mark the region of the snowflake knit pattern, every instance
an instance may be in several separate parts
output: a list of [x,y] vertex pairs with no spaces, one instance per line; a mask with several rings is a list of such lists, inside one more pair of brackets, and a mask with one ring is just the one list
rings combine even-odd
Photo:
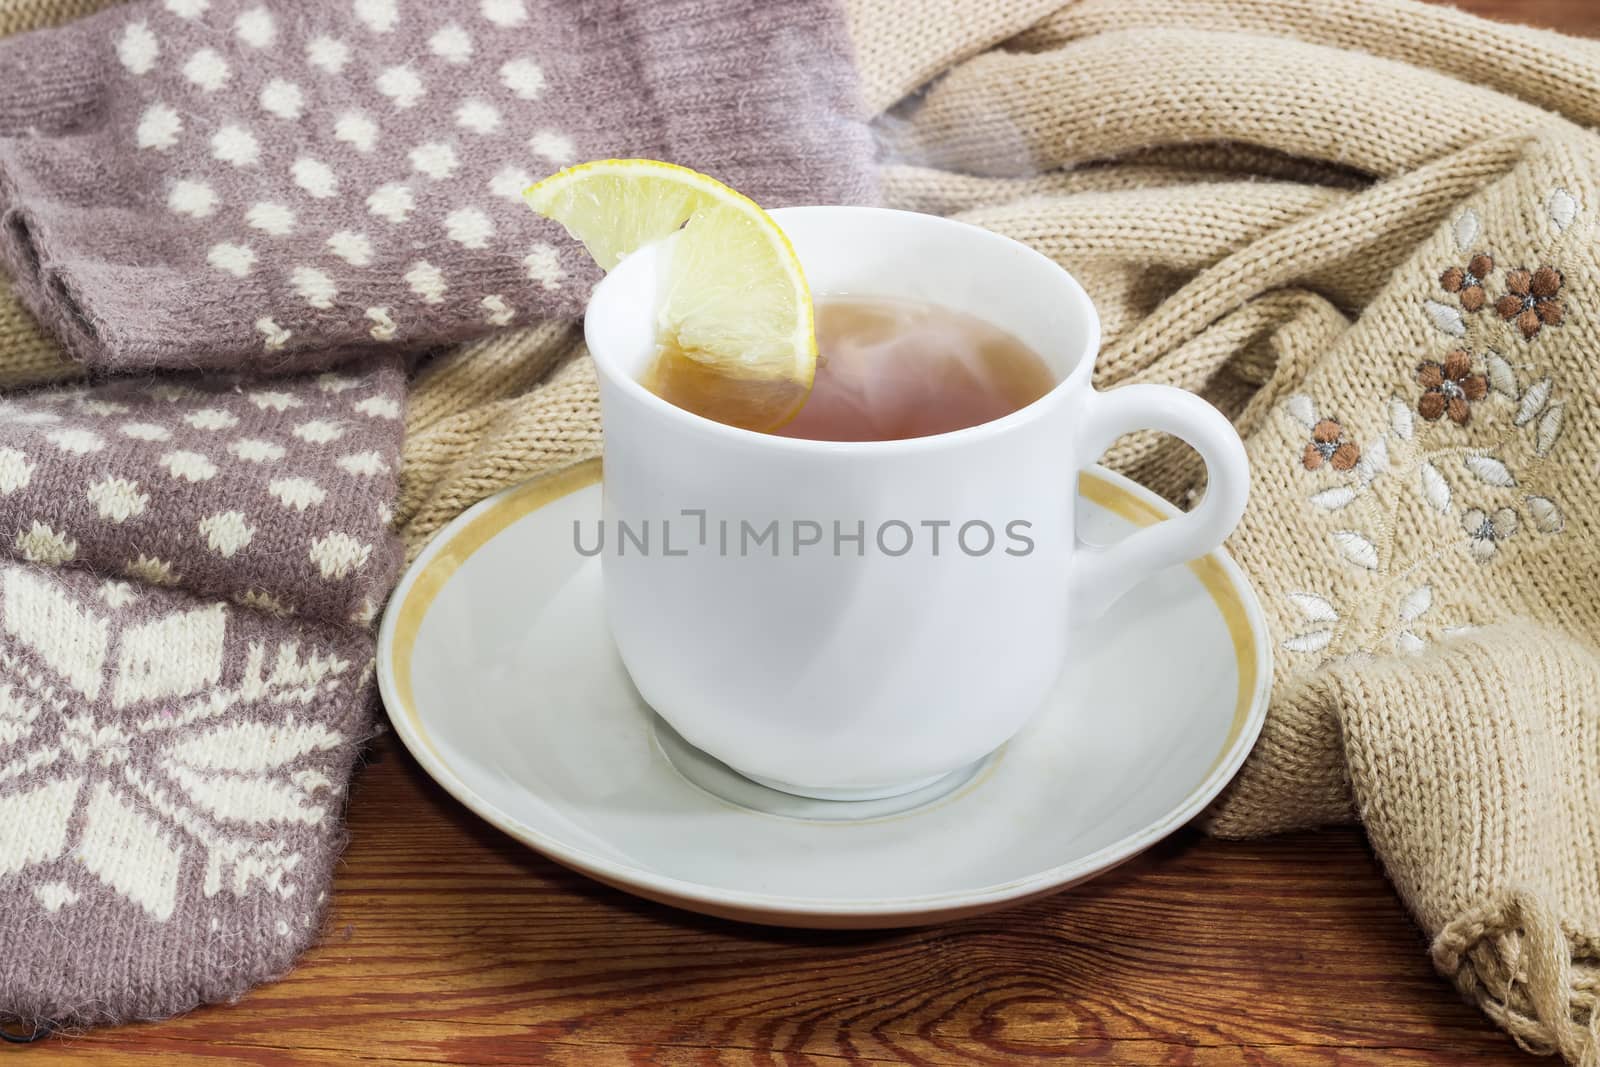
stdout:
[[70,352],[94,367],[283,370],[325,366],[377,346],[417,348],[470,338],[548,315],[576,315],[597,272],[554,225],[527,210],[519,194],[533,180],[578,159],[643,155],[705,168],[764,203],[860,201],[870,189],[870,135],[858,118],[839,19],[824,5],[708,0],[681,3],[367,0],[145,0],[0,44],[0,252],[26,304],[64,340]]
[[[91,384],[0,394],[0,1024],[81,1026],[166,1015],[237,995],[286,970],[319,933],[331,887],[351,766],[372,724],[373,622],[397,574],[400,447],[408,407],[401,352],[492,332],[460,351],[513,351],[580,309],[593,273],[562,233],[515,200],[522,186],[564,163],[587,156],[647,154],[711,171],[771,204],[868,200],[875,182],[840,13],[825,3],[754,4],[739,0],[535,4],[520,0],[146,1],[0,43],[0,261],[0,388],[88,373]],[[106,5],[106,0],[0,0],[0,33],[52,24]],[[540,356],[489,372],[449,356],[435,364],[476,395],[551,371]],[[581,429],[559,450],[590,448],[579,375]],[[11,302],[12,287],[46,331]]]
[[402,433],[403,374],[392,357],[344,372],[247,384],[229,376],[136,379],[19,394],[0,400],[0,548],[11,557],[0,569],[0,1018],[81,1024],[164,1015],[237,994],[281,971],[317,936],[341,836],[340,820],[351,764],[370,726],[374,614],[394,579],[400,553],[388,526]]

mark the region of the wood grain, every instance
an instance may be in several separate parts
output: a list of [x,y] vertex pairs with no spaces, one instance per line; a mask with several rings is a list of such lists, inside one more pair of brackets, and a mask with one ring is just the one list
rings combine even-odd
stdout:
[[[378,743],[352,794],[350,848],[338,881],[329,934],[290,977],[231,1006],[208,1008],[169,1022],[50,1039],[26,1054],[106,1066],[200,1060],[208,1064],[651,1064],[1004,1064],[1066,1059],[1095,1063],[1341,1067],[1533,1063],[1431,971],[1422,942],[1357,831],[1339,830],[1247,844],[1214,842],[1188,832],[1088,887],[1000,914],[932,930],[879,934],[825,934],[744,927],[672,911],[602,888],[547,862],[477,821],[430,782],[390,738]],[[1461,0],[1459,7],[1508,20],[1600,35],[1600,0]]]
[[328,935],[287,980],[254,993],[238,1006],[203,1009],[183,1019],[53,1040],[33,1051],[101,1065],[196,1054],[215,1064],[730,1064],[853,1063],[1002,1064],[1060,1057],[1121,1064],[1391,1065],[1525,1062],[1525,1057],[1433,975],[1420,939],[1355,831],[1335,831],[1250,844],[1220,843],[1188,833],[1087,887],[1013,910],[941,928],[882,934],[835,934],[745,927],[645,904],[569,873],[480,823],[430,782],[390,738],[356,782],[351,808],[352,841]]
[[1600,3],[1595,0],[1451,0],[1450,6],[1479,15],[1503,21],[1556,29],[1575,35],[1600,36]]

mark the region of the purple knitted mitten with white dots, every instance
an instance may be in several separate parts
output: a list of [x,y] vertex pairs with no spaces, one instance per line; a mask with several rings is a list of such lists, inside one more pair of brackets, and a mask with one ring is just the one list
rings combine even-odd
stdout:
[[855,113],[853,76],[841,20],[826,2],[751,3],[745,0],[142,0],[66,27],[0,42],[0,256],[32,310],[55,329],[77,357],[99,368],[223,368],[268,372],[321,366],[380,345],[415,347],[458,341],[532,318],[577,313],[595,273],[552,224],[531,214],[518,195],[529,182],[580,158],[655,157],[706,170],[765,203],[846,202],[870,197],[870,137]]

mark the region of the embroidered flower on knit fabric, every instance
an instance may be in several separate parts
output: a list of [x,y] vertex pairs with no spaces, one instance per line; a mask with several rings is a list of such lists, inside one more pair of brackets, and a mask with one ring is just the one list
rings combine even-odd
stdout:
[[1462,524],[1469,537],[1469,546],[1474,557],[1481,561],[1487,561],[1497,553],[1499,544],[1511,538],[1517,531],[1519,523],[1517,512],[1509,507],[1498,509],[1491,514],[1477,508],[1468,509],[1462,516]]
[[1470,419],[1472,403],[1483,399],[1488,394],[1488,382],[1485,375],[1473,373],[1471,356],[1464,350],[1458,349],[1449,353],[1442,362],[1429,360],[1419,364],[1416,374],[1417,380],[1424,390],[1418,401],[1417,410],[1426,420],[1436,421],[1447,414],[1457,425],[1465,425]]
[[1311,439],[1304,450],[1301,462],[1307,471],[1317,471],[1326,464],[1336,471],[1343,473],[1354,469],[1361,457],[1361,450],[1355,442],[1347,439],[1344,429],[1338,421],[1331,419],[1322,419],[1311,429]]
[[1472,314],[1482,309],[1488,301],[1482,284],[1494,269],[1494,261],[1491,255],[1478,253],[1471,257],[1465,267],[1452,266],[1440,275],[1440,283],[1446,291],[1457,296],[1463,309]]
[[1551,267],[1542,267],[1532,272],[1522,268],[1506,273],[1507,293],[1495,303],[1496,312],[1506,321],[1514,321],[1525,339],[1533,340],[1544,326],[1560,326],[1564,319],[1564,308],[1559,296],[1565,279],[1560,271]]

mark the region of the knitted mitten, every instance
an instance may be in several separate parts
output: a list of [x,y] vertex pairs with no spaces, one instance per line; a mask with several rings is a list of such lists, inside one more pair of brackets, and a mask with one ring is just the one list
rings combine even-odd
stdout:
[[546,315],[576,315],[594,270],[552,224],[527,211],[518,194],[534,179],[580,159],[634,154],[705,168],[767,203],[858,200],[869,190],[870,137],[854,114],[854,84],[840,21],[824,2],[754,4],[738,0],[537,4],[520,0],[352,0],[145,0],[0,44],[0,249],[25,301],[81,358],[95,366],[283,369],[322,365],[374,345],[420,346],[459,340]]
[[317,937],[340,841],[345,788],[358,745],[371,728],[372,616],[395,576],[399,546],[388,533],[401,433],[402,375],[389,360],[357,371],[250,386],[223,379],[134,380],[15,396],[0,404],[0,553],[0,659],[0,1023],[85,1025],[170,1014],[233,996],[281,972]]

